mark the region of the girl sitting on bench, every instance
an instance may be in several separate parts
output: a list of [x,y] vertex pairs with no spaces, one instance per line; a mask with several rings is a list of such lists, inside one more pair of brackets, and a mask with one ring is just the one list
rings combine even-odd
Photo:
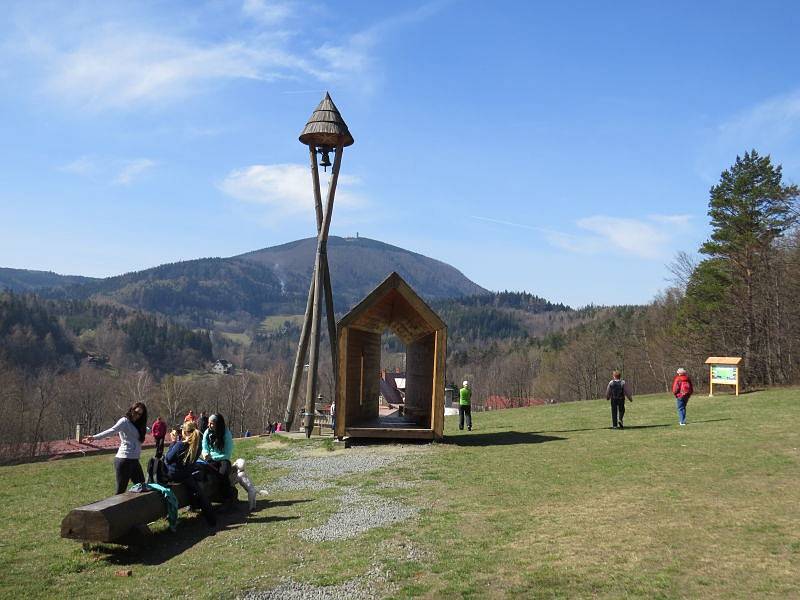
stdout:
[[196,461],[199,455],[201,435],[194,421],[185,421],[181,430],[181,438],[176,440],[170,447],[164,459],[167,469],[167,474],[170,481],[184,484],[191,491],[193,498],[197,500],[202,510],[203,515],[207,523],[212,527],[216,525],[216,520],[209,500],[199,485],[194,474],[197,470]]
[[217,413],[209,416],[209,426],[202,438],[202,458],[220,477],[220,488],[222,497],[226,499],[231,498],[235,493],[230,484],[231,460],[233,448],[233,440],[231,432],[226,426],[224,418],[221,414]]
[[141,452],[141,446],[144,441],[147,430],[147,409],[144,403],[137,402],[130,407],[125,416],[121,418],[109,429],[85,438],[86,442],[91,443],[95,440],[105,438],[117,433],[121,440],[119,448],[115,456],[114,463],[116,478],[116,494],[120,494],[126,491],[129,481],[136,483],[145,483],[145,478],[139,460]]

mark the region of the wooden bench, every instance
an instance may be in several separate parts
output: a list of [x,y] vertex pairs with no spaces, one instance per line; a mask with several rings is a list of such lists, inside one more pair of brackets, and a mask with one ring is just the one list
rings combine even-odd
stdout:
[[[148,524],[167,516],[166,502],[162,494],[156,490],[145,492],[126,492],[71,510],[63,519],[61,525],[61,537],[88,542],[107,542],[123,544],[136,543],[149,533]],[[184,484],[169,484],[178,502],[179,508],[190,505],[190,492]],[[217,478],[199,483],[212,501],[221,501]]]

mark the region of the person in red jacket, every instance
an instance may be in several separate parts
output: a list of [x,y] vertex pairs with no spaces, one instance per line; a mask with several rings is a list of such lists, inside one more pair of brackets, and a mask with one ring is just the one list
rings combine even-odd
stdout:
[[686,425],[686,407],[693,392],[693,388],[691,380],[687,372],[684,368],[678,368],[673,382],[672,391],[676,399],[676,405],[679,418],[679,423],[682,427]]
[[167,427],[165,422],[159,415],[152,425],[151,432],[156,442],[156,452],[155,456],[158,458],[162,456],[164,447],[164,441],[167,431]]

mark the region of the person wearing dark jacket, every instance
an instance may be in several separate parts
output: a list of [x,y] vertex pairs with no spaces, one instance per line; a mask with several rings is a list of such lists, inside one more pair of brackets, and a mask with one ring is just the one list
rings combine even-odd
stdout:
[[201,411],[198,424],[199,430],[201,434],[204,434],[208,427],[209,419],[208,415],[207,415],[206,411]]
[[610,401],[611,405],[612,429],[623,429],[623,419],[625,412],[625,402],[626,398],[632,402],[633,398],[631,391],[627,383],[621,379],[621,375],[620,371],[616,370],[612,372],[612,379],[607,386],[606,399]]
[[176,440],[170,447],[164,459],[167,469],[169,480],[178,483],[184,483],[191,492],[193,497],[197,499],[206,522],[211,526],[216,526],[216,520],[209,500],[198,484],[195,474],[197,470],[196,461],[200,453],[201,441],[201,436],[194,421],[186,421],[183,426],[181,432],[181,438]]
[[693,386],[690,378],[687,372],[684,368],[679,368],[673,381],[672,392],[676,399],[676,404],[679,420],[679,425],[686,426],[686,409],[689,399],[693,392]]

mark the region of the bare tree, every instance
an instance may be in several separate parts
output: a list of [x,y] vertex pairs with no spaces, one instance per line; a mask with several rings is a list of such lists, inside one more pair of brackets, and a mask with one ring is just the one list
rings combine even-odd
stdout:
[[161,398],[168,417],[168,423],[174,425],[180,423],[180,416],[187,407],[189,395],[189,388],[188,384],[178,379],[172,375],[168,375],[161,381]]

